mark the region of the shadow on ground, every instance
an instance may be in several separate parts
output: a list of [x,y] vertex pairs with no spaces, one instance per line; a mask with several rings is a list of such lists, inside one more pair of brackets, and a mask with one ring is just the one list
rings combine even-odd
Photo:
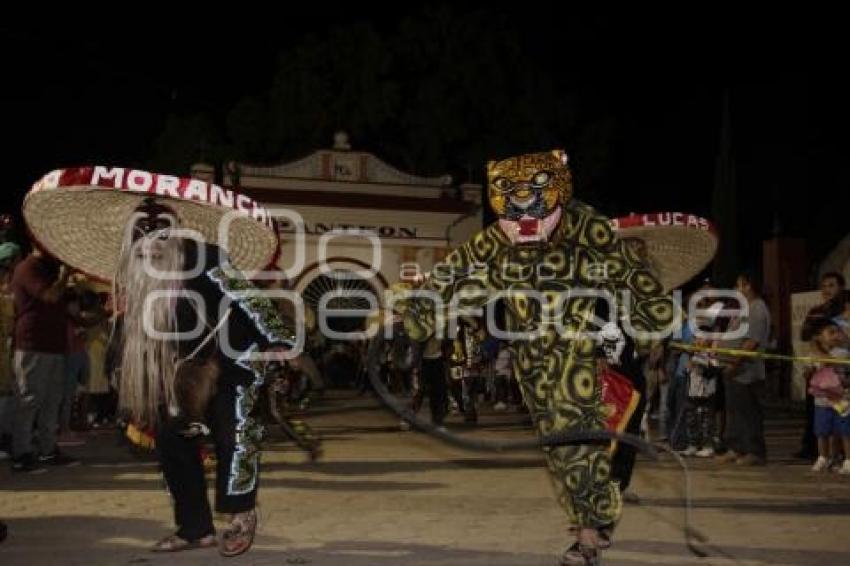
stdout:
[[[87,565],[209,565],[213,564],[254,565],[437,566],[461,565],[476,566],[552,566],[555,562],[558,549],[541,549],[540,553],[520,553],[476,550],[436,545],[387,543],[376,541],[341,541],[310,548],[298,547],[297,542],[259,532],[254,550],[241,558],[227,560],[221,559],[214,550],[199,550],[167,555],[151,554],[147,549],[151,542],[168,533],[168,524],[150,520],[79,516],[51,517],[10,520],[10,539],[0,547],[0,562],[5,566],[50,564]],[[717,558],[729,563],[741,560],[755,560],[771,564],[839,564],[845,562],[846,554],[828,551],[815,552],[781,548],[726,547],[700,562],[707,564],[716,563]],[[697,563],[681,544],[620,539],[606,556],[605,564],[659,564],[652,556],[664,557],[663,564],[678,556],[685,563]]]
[[553,564],[554,556],[479,551],[420,544],[399,544],[375,542],[345,541],[308,549],[299,549],[293,542],[259,532],[254,549],[245,556],[227,560],[220,558],[214,550],[209,549],[164,555],[150,553],[147,549],[152,542],[168,533],[167,524],[149,520],[78,516],[17,519],[10,521],[10,537],[0,548],[0,562],[5,566],[51,564],[84,565],[209,565],[213,564],[246,565],[344,565],[348,566],[453,565],[535,566]]

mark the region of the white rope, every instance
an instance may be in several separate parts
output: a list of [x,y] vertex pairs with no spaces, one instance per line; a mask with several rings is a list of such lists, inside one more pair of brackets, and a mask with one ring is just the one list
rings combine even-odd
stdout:
[[184,361],[193,359],[209,342],[225,324],[231,313],[232,309],[229,308],[225,314],[221,318],[216,326],[211,330],[200,344],[185,358]]

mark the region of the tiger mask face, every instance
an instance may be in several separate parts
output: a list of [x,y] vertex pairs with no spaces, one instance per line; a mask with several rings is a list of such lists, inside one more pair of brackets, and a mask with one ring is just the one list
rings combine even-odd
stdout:
[[560,149],[548,152],[527,154],[488,163],[488,194],[490,205],[498,216],[501,229],[514,244],[533,244],[547,242],[560,221],[562,206],[572,198],[572,180],[566,153]]

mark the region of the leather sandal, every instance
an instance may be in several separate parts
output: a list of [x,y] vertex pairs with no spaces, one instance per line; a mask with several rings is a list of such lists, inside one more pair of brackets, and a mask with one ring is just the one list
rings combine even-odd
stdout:
[[228,527],[222,534],[219,549],[220,554],[225,557],[233,557],[244,553],[250,549],[254,540],[258,520],[256,510],[253,509],[246,512],[235,514]]
[[196,549],[208,548],[216,546],[217,542],[214,533],[193,541],[186,540],[174,534],[172,534],[160,540],[152,547],[151,551],[159,553],[170,553]]
[[594,547],[583,545],[577,541],[563,553],[558,566],[597,566],[601,564],[600,560],[599,550]]

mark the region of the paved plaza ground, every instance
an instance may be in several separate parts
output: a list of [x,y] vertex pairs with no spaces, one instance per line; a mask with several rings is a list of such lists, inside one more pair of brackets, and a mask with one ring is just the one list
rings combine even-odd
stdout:
[[[171,502],[153,460],[132,456],[109,429],[87,433],[87,445],[69,451],[83,460],[81,467],[51,470],[41,475],[11,475],[6,465],[0,469],[0,516],[10,524],[10,539],[0,546],[0,565],[65,564],[236,564],[279,565],[424,566],[451,565],[550,566],[568,543],[565,519],[556,504],[539,454],[532,452],[501,454],[472,453],[449,447],[419,433],[399,431],[398,423],[371,399],[337,391],[308,418],[325,440],[324,458],[314,464],[274,433],[265,452],[260,495],[261,524],[255,548],[248,555],[226,562],[210,549],[166,556],[149,554],[148,545],[170,531]],[[689,459],[693,499],[693,525],[708,540],[700,546],[709,556],[699,559],[686,548],[682,534],[682,472],[669,456],[657,462],[640,459],[634,482],[640,502],[627,507],[613,547],[605,556],[605,564],[850,564],[850,477],[811,474],[804,463],[790,459],[803,422],[792,412],[774,410],[768,424],[769,466],[748,468]],[[520,438],[531,433],[518,414],[484,414],[481,428],[451,427],[463,434]]]

